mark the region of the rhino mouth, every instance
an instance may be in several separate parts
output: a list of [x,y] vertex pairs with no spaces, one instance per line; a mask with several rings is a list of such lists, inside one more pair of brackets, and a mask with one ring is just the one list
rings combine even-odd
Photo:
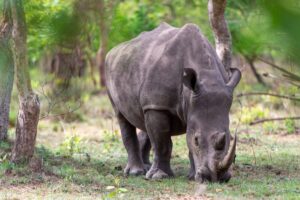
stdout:
[[201,168],[197,170],[197,172],[195,176],[195,181],[202,183],[207,182],[214,182],[225,183],[229,181],[231,177],[231,173],[229,172],[228,171],[235,159],[235,156],[237,139],[236,135],[235,135],[233,143],[223,160],[219,162],[211,168],[207,166],[205,167],[201,167]]
[[227,183],[231,178],[231,173],[227,172],[221,173],[223,174],[219,174],[218,173],[217,178],[214,178],[211,174],[207,173],[203,173],[203,172],[201,173],[197,173],[195,177],[195,181],[201,183],[210,182]]

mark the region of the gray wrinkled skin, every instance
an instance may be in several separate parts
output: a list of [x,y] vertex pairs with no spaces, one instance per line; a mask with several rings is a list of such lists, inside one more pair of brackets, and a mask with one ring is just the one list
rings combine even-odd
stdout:
[[[125,174],[137,175],[146,174],[147,179],[158,179],[173,176],[170,164],[172,145],[171,136],[187,133],[187,141],[191,166],[189,177],[200,182],[206,181],[219,182],[229,181],[230,177],[228,169],[233,159],[235,147],[231,156],[227,156],[230,142],[229,123],[229,111],[231,106],[233,89],[239,82],[241,75],[237,69],[233,69],[233,77],[227,77],[225,70],[212,47],[196,25],[188,24],[179,29],[164,23],[150,32],[143,32],[139,36],[112,49],[106,57],[106,74],[108,93],[119,122],[123,141],[128,154],[128,163],[125,169]],[[152,146],[154,153],[154,158],[152,166],[149,161],[149,152]],[[142,130],[141,134],[136,135],[136,128]],[[225,159],[230,160],[224,165]]]

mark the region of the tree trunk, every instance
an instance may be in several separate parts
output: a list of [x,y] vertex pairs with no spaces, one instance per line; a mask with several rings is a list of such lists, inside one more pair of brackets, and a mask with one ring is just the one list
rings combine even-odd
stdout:
[[96,60],[100,75],[100,85],[101,87],[105,87],[105,59],[107,52],[108,34],[108,29],[105,17],[105,4],[104,0],[100,0],[99,2],[100,18],[100,45],[99,49],[97,53]]
[[0,141],[7,139],[7,134],[9,122],[9,113],[11,96],[12,88],[13,88],[14,70],[13,55],[11,49],[10,41],[11,39],[12,23],[10,7],[10,3],[9,0],[4,0],[3,5],[3,12],[2,19],[0,26],[0,84]]
[[51,53],[48,58],[46,56],[45,59],[45,64],[42,66],[45,72],[54,74],[56,78],[60,78],[66,82],[70,81],[72,77],[80,77],[84,74],[85,66],[85,61],[82,54],[82,51],[79,46],[78,46],[73,45],[72,49],[64,47],[60,48],[57,48],[53,54]]
[[226,70],[229,76],[231,75],[230,69],[231,65],[231,50],[232,46],[231,39],[231,35],[228,28],[227,23],[225,18],[226,0],[209,0],[208,5],[209,17],[212,28],[214,33],[215,39],[216,51]]
[[34,153],[35,142],[36,140],[37,128],[39,117],[40,105],[38,96],[33,92],[31,85],[30,76],[28,67],[27,52],[27,46],[26,42],[27,34],[25,16],[22,0],[11,0],[11,10],[13,22],[13,30],[12,34],[13,42],[13,47],[14,61],[16,77],[16,82],[17,88],[19,92],[19,109],[16,127],[16,138],[15,143],[13,148],[11,161],[16,163],[21,162],[28,162],[32,157]]
[[94,86],[96,87],[97,85],[97,81],[95,75],[95,63],[92,56],[88,53],[86,53],[87,59],[88,65],[89,63],[90,71],[90,76]]

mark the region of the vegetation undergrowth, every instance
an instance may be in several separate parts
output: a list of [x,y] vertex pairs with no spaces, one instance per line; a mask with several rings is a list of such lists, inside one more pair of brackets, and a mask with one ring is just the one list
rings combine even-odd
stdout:
[[[233,177],[228,184],[209,184],[204,186],[187,179],[189,164],[185,136],[174,137],[174,150],[172,156],[172,167],[175,173],[175,178],[158,181],[145,180],[144,176],[136,177],[125,177],[122,172],[126,164],[126,152],[122,143],[116,120],[110,117],[100,118],[86,122],[61,123],[63,124],[49,123],[46,119],[39,125],[40,133],[37,140],[36,157],[40,159],[42,164],[40,169],[33,165],[27,167],[20,165],[14,165],[9,162],[11,143],[7,142],[0,142],[0,182],[2,186],[0,190],[0,196],[5,199],[13,197],[17,199],[45,198],[52,199],[57,198],[70,199],[74,198],[79,199],[151,199],[155,198],[162,199],[196,198],[239,199],[260,198],[283,199],[296,199],[300,194],[300,156],[299,151],[300,141],[296,122],[284,122],[280,125],[271,123],[266,126],[256,126],[250,127],[243,120],[239,126],[237,117],[245,111],[233,108],[232,129],[238,128],[238,134],[239,138],[237,156],[233,170]],[[101,95],[100,99],[108,108],[107,112],[112,112],[107,97]],[[257,110],[249,110],[244,118],[250,115],[256,116]],[[97,103],[100,96],[92,96],[90,102]],[[95,110],[91,110],[84,115],[94,115]],[[293,126],[294,133],[289,132],[288,126]],[[20,190],[27,192],[21,195],[17,192],[11,192]],[[270,130],[276,130],[276,133],[270,134]],[[89,106],[94,107],[89,105],[83,109],[88,110]],[[248,103],[243,102],[243,107]]]

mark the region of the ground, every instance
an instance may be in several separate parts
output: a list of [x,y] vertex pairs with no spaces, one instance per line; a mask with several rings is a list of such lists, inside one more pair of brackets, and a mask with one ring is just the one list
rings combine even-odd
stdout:
[[[11,142],[4,142],[0,143],[0,199],[115,199],[266,199],[300,199],[300,141],[299,124],[289,121],[272,122],[250,126],[249,122],[258,118],[280,116],[288,114],[292,115],[298,112],[298,108],[289,102],[267,97],[254,97],[235,99],[231,113],[231,133],[237,132],[238,138],[237,155],[233,170],[233,177],[228,184],[199,184],[193,181],[189,181],[187,177],[189,165],[185,135],[174,137],[174,148],[172,156],[172,167],[176,176],[173,178],[160,181],[153,181],[145,180],[143,176],[139,177],[127,177],[123,176],[123,170],[126,165],[126,153],[121,140],[118,126],[108,99],[105,93],[97,93],[84,98],[85,102],[75,113],[81,116],[69,123],[60,117],[56,118],[47,117],[40,121],[38,131],[35,160],[31,163],[29,168],[21,165],[17,166],[9,162]],[[10,141],[15,137],[13,127],[10,131]],[[247,87],[241,83],[242,90],[247,92]]]

